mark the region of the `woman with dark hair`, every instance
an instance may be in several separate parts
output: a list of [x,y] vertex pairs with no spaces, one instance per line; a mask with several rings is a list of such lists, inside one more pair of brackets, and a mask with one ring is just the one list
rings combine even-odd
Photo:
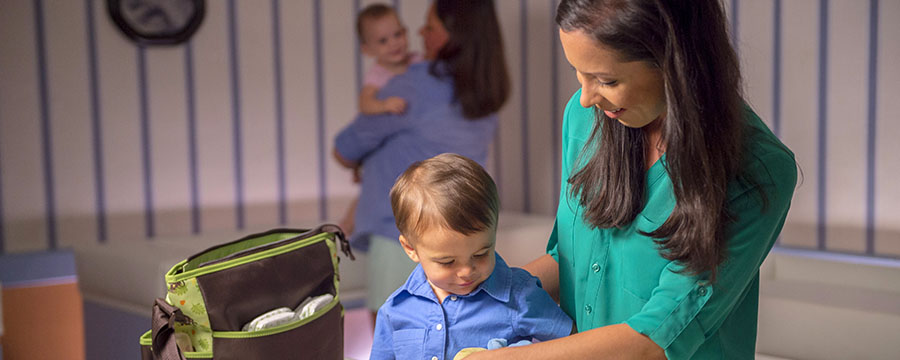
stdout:
[[654,359],[753,359],[755,348],[758,302],[759,268],[781,231],[798,177],[793,155],[743,101],[738,59],[729,41],[724,13],[719,0],[561,0],[557,15],[562,47],[581,85],[565,109],[562,137],[564,182],[555,225],[545,254],[525,267],[541,279],[544,287],[576,321],[578,334],[529,346],[475,354],[473,358],[548,359],[613,358]]
[[487,158],[488,148],[496,130],[498,111],[508,98],[510,90],[499,24],[495,14],[493,0],[435,0],[429,9],[425,24],[420,31],[424,42],[426,63],[412,64],[405,73],[396,76],[378,92],[379,99],[396,96],[407,100],[408,106],[404,114],[360,115],[336,136],[334,154],[339,163],[348,168],[363,168],[362,187],[355,217],[355,230],[350,241],[355,247],[368,253],[367,307],[374,313],[395,289],[401,286],[415,266],[398,243],[399,234],[390,206],[389,191],[395,180],[410,164],[444,153],[456,153],[474,160],[483,166]]

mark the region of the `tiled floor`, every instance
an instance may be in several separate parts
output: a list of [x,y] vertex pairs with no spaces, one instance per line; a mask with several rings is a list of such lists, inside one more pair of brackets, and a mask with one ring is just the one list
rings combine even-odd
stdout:
[[372,323],[368,309],[364,307],[358,307],[353,309],[346,309],[344,317],[344,355],[346,359],[363,360],[369,358],[372,342],[372,332],[374,327]]

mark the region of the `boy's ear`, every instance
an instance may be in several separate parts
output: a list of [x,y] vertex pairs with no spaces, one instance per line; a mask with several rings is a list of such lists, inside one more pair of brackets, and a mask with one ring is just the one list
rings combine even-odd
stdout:
[[400,235],[399,240],[405,252],[411,260],[417,263],[419,263],[419,258],[417,253],[414,248],[410,245],[407,239],[402,235]]

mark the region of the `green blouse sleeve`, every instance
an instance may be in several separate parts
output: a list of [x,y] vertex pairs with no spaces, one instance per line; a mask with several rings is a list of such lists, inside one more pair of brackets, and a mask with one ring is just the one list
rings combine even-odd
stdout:
[[[752,311],[735,311],[746,295],[757,286],[759,268],[775,241],[784,223],[797,179],[795,160],[788,150],[770,148],[769,152],[762,156],[755,155],[749,166],[752,174],[765,194],[765,201],[760,197],[756,187],[737,183],[729,188],[729,209],[739,218],[728,228],[728,250],[726,262],[719,266],[717,282],[713,285],[706,284],[703,277],[678,273],[683,268],[676,262],[669,263],[660,275],[658,285],[641,311],[630,317],[625,323],[635,330],[646,335],[664,349],[669,359],[688,359],[709,337],[714,336],[725,320],[732,316],[756,316],[756,301]],[[755,341],[755,333],[745,339],[729,339],[729,341]],[[751,346],[754,344],[743,344],[739,346]]]
[[546,249],[547,254],[550,254],[557,263],[559,263],[558,247],[557,228],[557,223],[558,222],[554,221],[554,226],[549,239]]

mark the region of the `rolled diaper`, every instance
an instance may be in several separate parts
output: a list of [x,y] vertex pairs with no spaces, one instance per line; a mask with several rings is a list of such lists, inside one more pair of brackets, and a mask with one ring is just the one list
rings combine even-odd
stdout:
[[294,311],[296,320],[301,320],[310,317],[318,310],[323,308],[333,300],[334,296],[330,294],[326,294],[314,297],[309,297],[302,302]]
[[311,316],[331,302],[335,297],[330,294],[325,294],[319,296],[306,298],[295,310],[285,307],[278,308],[265,313],[253,319],[242,327],[242,331],[257,331],[304,319]]

